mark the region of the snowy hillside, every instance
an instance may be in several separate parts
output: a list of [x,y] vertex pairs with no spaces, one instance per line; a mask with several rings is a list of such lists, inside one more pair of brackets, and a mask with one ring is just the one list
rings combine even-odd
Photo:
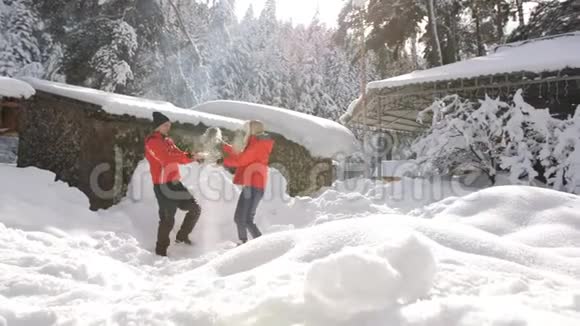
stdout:
[[276,192],[276,184],[285,182],[276,172],[257,221],[268,234],[239,248],[231,249],[235,231],[231,219],[235,203],[231,198],[237,193],[228,174],[215,167],[192,164],[186,182],[204,207],[200,224],[192,235],[197,244],[194,248],[170,246],[170,258],[159,258],[151,254],[157,222],[156,211],[146,164],[140,165],[129,190],[130,198],[108,211],[94,212],[86,211],[87,201],[79,191],[53,181],[53,174],[32,168],[18,169],[10,165],[0,165],[0,289],[0,325],[353,325],[477,326],[482,325],[578,325],[580,311],[580,197],[543,189],[526,187],[499,187],[472,193],[464,197],[448,197],[472,192],[453,183],[408,181],[395,185],[374,185],[366,181],[339,184],[322,192],[317,198],[289,198]]

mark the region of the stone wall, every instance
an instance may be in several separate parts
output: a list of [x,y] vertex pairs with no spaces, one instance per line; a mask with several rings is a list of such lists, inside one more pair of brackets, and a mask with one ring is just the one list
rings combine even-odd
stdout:
[[288,181],[288,192],[291,196],[302,195],[308,195],[319,190],[321,187],[330,186],[335,179],[335,174],[331,159],[312,157],[307,149],[302,146],[295,143],[278,134],[272,134],[275,143],[271,157],[270,166],[279,170],[285,177]]
[[[18,162],[19,167],[32,166],[51,171],[56,174],[56,180],[64,181],[85,193],[89,199],[91,210],[106,209],[119,202],[126,194],[128,184],[138,163],[144,158],[143,140],[152,130],[151,121],[126,115],[120,116],[106,113],[99,106],[55,95],[37,91],[36,95],[26,102],[20,115],[20,136]],[[333,180],[332,163],[330,159],[313,158],[305,148],[277,134],[271,134],[276,142],[271,159],[272,167],[277,168],[288,179],[288,194],[293,195],[306,195],[331,184]],[[186,149],[194,151],[201,150],[199,136],[208,128],[202,124],[197,125],[174,123],[171,135],[178,144]],[[227,130],[222,130],[226,139],[231,138],[234,132]]]

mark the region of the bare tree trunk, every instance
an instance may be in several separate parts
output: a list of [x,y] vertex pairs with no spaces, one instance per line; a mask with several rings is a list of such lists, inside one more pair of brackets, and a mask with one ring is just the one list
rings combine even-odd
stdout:
[[438,63],[439,66],[443,65],[443,62],[441,46],[437,29],[437,24],[434,5],[433,0],[426,0],[428,1],[429,13],[429,19],[431,24],[432,30],[433,35],[434,45],[436,51]]
[[525,24],[524,15],[523,4],[524,0],[516,0],[517,8],[519,23],[520,26],[524,26]]
[[446,17],[446,23],[448,27],[449,37],[448,36],[449,47],[453,56],[452,58],[452,62],[460,61],[460,53],[458,43],[457,33],[458,27],[457,25],[461,18],[459,15],[459,8],[458,3],[454,3],[453,11],[449,13]]
[[413,66],[413,69],[418,69],[419,65],[418,61],[417,44],[417,34],[415,33],[413,33],[411,39],[412,44],[411,45],[411,50]]
[[175,11],[177,16],[178,22],[183,32],[186,36],[192,48],[192,50],[194,57],[194,61],[196,64],[196,66],[201,66],[202,64],[201,60],[201,56],[198,48],[190,34],[189,34],[182,18],[179,10],[172,0],[168,0],[168,1]]
[[459,1],[458,1],[454,3],[454,10],[455,14],[454,14],[457,19],[452,23],[453,28],[452,31],[454,41],[456,49],[456,58],[457,62],[462,60],[461,53],[461,47],[460,43],[461,43],[459,34],[461,17],[462,15],[461,10],[462,12],[462,6],[461,6]]
[[483,46],[483,44],[481,32],[481,24],[479,8],[479,4],[475,1],[473,8],[473,17],[475,21],[476,33],[477,46],[478,56],[482,56],[485,55],[485,50]]
[[498,43],[502,41],[504,34],[503,18],[502,5],[502,0],[496,0],[497,12],[496,20],[497,30],[497,39]]
[[365,126],[367,123],[366,108],[367,100],[366,96],[367,76],[367,69],[366,58],[367,50],[366,46],[365,25],[365,14],[364,9],[360,9],[361,22],[360,31],[361,53],[361,59],[360,57],[361,63],[361,91],[362,103],[364,111],[365,121]]

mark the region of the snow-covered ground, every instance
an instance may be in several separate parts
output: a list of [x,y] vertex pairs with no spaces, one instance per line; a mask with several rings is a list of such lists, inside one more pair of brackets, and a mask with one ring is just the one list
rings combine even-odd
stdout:
[[275,171],[265,200],[256,219],[266,235],[239,248],[231,248],[235,233],[232,215],[238,190],[231,183],[231,176],[218,167],[193,164],[184,168],[185,183],[195,194],[204,209],[200,223],[192,235],[195,247],[170,246],[170,258],[159,258],[151,253],[158,220],[146,163],[137,169],[126,200],[107,211],[89,212],[87,199],[78,191],[54,180],[53,174],[33,168],[18,169],[11,165],[0,166],[0,325],[311,325],[415,325],[420,326],[487,325],[501,326],[538,325],[578,325],[580,317],[580,197],[539,188],[506,186],[477,191],[449,181],[405,179],[397,184],[376,184],[364,179],[342,182],[322,191],[314,198],[289,198],[281,192],[285,181]]

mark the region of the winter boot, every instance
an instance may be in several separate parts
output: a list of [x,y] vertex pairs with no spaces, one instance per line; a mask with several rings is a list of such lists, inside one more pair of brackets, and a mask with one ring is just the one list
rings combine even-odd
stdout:
[[179,237],[179,235],[176,239],[176,244],[180,244],[182,243],[190,246],[193,245],[192,241],[187,237]]
[[155,252],[157,256],[167,257],[167,249],[164,249],[156,248]]

